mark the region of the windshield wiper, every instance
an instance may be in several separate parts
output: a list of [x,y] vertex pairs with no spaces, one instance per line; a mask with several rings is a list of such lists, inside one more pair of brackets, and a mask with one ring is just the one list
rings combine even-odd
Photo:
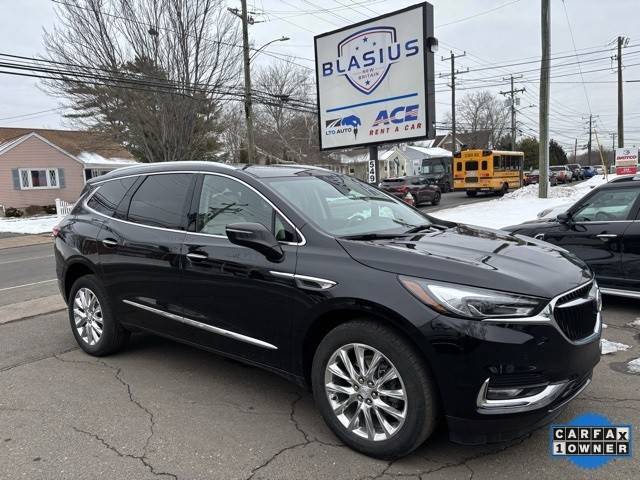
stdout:
[[435,226],[432,224],[422,224],[413,227],[406,231],[405,233],[409,234],[416,233],[426,230],[432,229]]

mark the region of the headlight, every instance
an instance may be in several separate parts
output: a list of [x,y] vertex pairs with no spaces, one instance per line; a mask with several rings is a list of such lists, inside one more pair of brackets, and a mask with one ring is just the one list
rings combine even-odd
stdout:
[[439,312],[465,318],[482,319],[508,317],[526,317],[534,315],[549,302],[545,299],[485,289],[435,282],[419,278],[400,276],[399,279],[403,286],[421,301]]

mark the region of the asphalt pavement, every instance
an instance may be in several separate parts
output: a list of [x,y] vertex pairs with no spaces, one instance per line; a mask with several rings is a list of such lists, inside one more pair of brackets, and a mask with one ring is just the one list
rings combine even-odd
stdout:
[[[515,442],[466,448],[449,442],[443,427],[412,455],[392,463],[368,458],[347,448],[327,429],[315,408],[311,394],[277,376],[194,348],[147,335],[135,335],[127,349],[111,357],[93,358],[78,350],[71,334],[65,311],[0,325],[0,478],[59,479],[325,479],[510,479],[514,478],[585,479],[637,479],[640,463],[637,453],[631,458],[614,461],[597,470],[583,470],[566,460],[549,457],[549,430],[545,427]],[[557,422],[566,422],[582,412],[598,412],[618,423],[636,423],[640,413],[640,377],[623,372],[620,365],[640,355],[640,330],[625,325],[637,317],[639,305],[631,301],[607,299],[605,338],[632,346],[630,350],[603,357],[596,369],[592,385],[562,413]]]

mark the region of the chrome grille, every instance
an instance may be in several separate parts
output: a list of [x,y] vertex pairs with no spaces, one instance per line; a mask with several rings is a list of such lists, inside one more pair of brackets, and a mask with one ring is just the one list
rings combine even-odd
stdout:
[[569,339],[576,342],[593,334],[597,320],[597,306],[596,299],[589,296],[592,286],[592,281],[584,286],[568,293],[559,298],[555,305],[553,313],[556,322],[560,328]]

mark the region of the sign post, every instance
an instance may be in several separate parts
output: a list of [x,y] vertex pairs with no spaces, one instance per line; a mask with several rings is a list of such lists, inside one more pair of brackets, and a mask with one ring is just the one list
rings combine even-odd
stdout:
[[425,2],[314,37],[318,104],[319,142],[321,150],[369,147],[369,161],[367,179],[371,184],[380,181],[377,146],[384,143],[395,143],[435,137],[434,53],[438,42],[433,36],[433,6]]
[[637,174],[638,156],[638,148],[617,148],[615,151],[615,159],[616,175]]

